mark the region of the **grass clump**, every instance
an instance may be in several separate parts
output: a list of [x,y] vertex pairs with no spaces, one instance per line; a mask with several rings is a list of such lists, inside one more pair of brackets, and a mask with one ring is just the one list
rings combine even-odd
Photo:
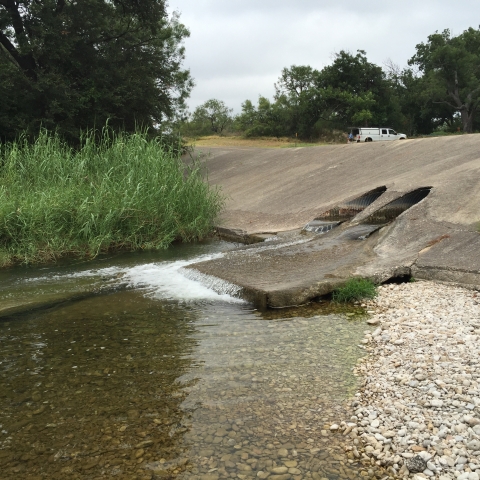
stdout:
[[47,262],[68,255],[90,257],[114,249],[164,249],[175,240],[190,241],[207,236],[223,203],[219,191],[211,188],[203,179],[198,161],[186,167],[177,154],[141,133],[129,135],[117,134],[105,128],[100,139],[96,139],[93,133],[86,135],[78,149],[69,148],[57,135],[41,132],[35,142],[31,143],[24,139],[0,147],[0,259],[2,264]]
[[339,303],[347,303],[369,298],[374,298],[377,294],[377,290],[375,284],[369,280],[360,278],[351,278],[342,286],[333,291],[332,297],[333,301]]

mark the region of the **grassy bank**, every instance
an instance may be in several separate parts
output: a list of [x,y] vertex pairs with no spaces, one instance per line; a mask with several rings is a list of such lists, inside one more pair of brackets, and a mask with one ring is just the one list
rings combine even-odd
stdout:
[[309,143],[285,137],[280,138],[270,137],[259,137],[247,138],[236,135],[226,136],[212,135],[210,136],[205,136],[187,139],[187,143],[189,146],[200,147],[244,147],[267,148],[283,148],[306,147],[325,145],[325,142],[321,142]]
[[194,163],[187,169],[178,157],[162,148],[158,142],[147,139],[142,133],[124,137],[104,130],[102,138],[97,142],[92,135],[85,137],[81,147],[75,151],[64,144],[58,137],[42,132],[33,144],[22,141],[0,147],[0,264],[4,266],[15,263],[34,263],[51,261],[66,255],[93,257],[99,253],[114,249],[154,249],[165,248],[174,240],[190,241],[207,235],[222,205],[221,195],[203,181],[198,164]]

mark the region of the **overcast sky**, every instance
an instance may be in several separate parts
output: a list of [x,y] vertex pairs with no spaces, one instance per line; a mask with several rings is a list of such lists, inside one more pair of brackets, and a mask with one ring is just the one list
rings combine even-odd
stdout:
[[169,0],[169,9],[180,12],[182,21],[192,33],[185,43],[186,53],[185,67],[189,68],[196,84],[189,101],[190,110],[211,98],[221,99],[238,114],[241,110],[241,103],[248,98],[256,103],[259,95],[273,98],[274,84],[283,68],[293,65],[308,65],[318,69],[332,63],[333,54],[343,49],[355,53],[358,48],[366,51],[368,60],[381,66],[389,59],[403,68],[414,53],[416,44],[426,41],[429,34],[449,28],[455,36],[469,27],[479,28],[480,12],[478,0],[392,0],[386,1],[300,0]]

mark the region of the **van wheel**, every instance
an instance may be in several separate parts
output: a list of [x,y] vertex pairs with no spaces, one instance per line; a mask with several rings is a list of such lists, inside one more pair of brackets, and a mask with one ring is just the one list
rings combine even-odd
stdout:
[[399,140],[404,140],[406,138],[401,137]]
[[370,142],[373,140],[371,138],[367,138],[366,137],[365,142]]

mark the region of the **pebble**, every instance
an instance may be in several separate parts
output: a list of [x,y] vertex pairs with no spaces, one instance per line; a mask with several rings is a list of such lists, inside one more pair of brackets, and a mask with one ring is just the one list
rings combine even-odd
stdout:
[[394,478],[453,480],[480,480],[480,309],[476,292],[463,288],[420,281],[412,283],[385,285],[378,288],[378,298],[365,303],[374,316],[366,322],[377,327],[374,332],[366,332],[364,344],[368,355],[358,362],[354,372],[364,381],[352,404],[356,420],[356,433],[353,437],[361,440],[356,446],[367,464],[390,468]]

